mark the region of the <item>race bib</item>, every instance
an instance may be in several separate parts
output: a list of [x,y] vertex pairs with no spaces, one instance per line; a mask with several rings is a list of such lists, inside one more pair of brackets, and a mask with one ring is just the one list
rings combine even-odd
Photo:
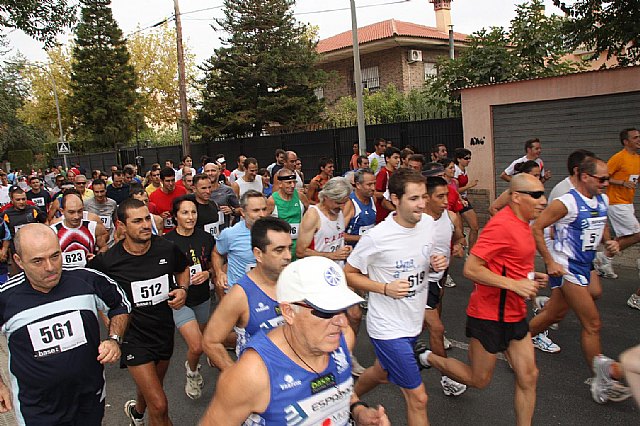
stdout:
[[220,223],[222,222],[216,222],[214,223],[205,224],[204,227],[204,231],[210,234],[211,236],[216,237],[219,235],[220,231]]
[[598,217],[596,218],[591,218],[587,219],[588,227],[583,230],[581,235],[582,243],[582,251],[595,251],[600,242],[602,238],[607,219],[606,217]]
[[196,274],[200,272],[202,272],[202,265],[200,264],[196,264],[189,267],[190,273],[190,277],[192,277]]
[[36,197],[31,200],[36,206],[41,207],[45,207],[45,201],[44,197]]
[[366,226],[361,226],[359,229],[359,234],[360,236],[364,234],[364,233],[370,229],[371,229],[376,225],[370,225]]
[[56,316],[52,318],[27,325],[27,328],[34,352],[34,357],[37,358],[45,357],[70,350],[87,343],[85,332],[81,316],[79,310],[65,314]]
[[100,216],[101,221],[105,228],[109,230],[112,226],[112,217],[110,216]]
[[631,182],[633,182],[637,183],[638,181],[638,179],[640,175],[636,175],[638,174],[634,175],[630,175],[629,177],[629,181]]
[[133,302],[136,307],[156,305],[167,300],[169,291],[169,278],[166,274],[153,279],[141,281],[135,281],[131,283],[131,287],[133,296]]
[[175,227],[173,217],[168,217],[163,220],[165,230],[166,229],[170,229]]
[[425,283],[424,279],[426,274],[424,270],[415,270],[411,272],[400,273],[399,279],[406,279],[409,283],[410,286],[407,295],[404,297],[409,298],[414,297],[416,293],[422,290],[418,289]]
[[86,259],[86,255],[85,250],[79,249],[71,251],[62,253],[63,259],[63,264],[67,266],[75,266],[84,267],[87,263]]
[[291,223],[290,226],[291,227],[290,234],[291,239],[294,240],[298,238],[300,224],[298,223]]

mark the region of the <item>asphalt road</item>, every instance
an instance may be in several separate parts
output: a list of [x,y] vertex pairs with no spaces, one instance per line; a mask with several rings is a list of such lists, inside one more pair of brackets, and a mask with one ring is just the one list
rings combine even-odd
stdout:
[[[551,338],[563,348],[559,354],[549,354],[536,351],[537,361],[540,372],[534,423],[540,425],[623,425],[640,424],[639,411],[632,399],[619,403],[597,404],[591,399],[589,388],[584,382],[590,374],[582,355],[579,343],[580,326],[575,316],[571,312],[560,325],[560,330],[551,332]],[[455,424],[498,425],[516,424],[513,406],[514,377],[506,362],[499,360],[490,386],[483,390],[471,389],[459,397],[445,397],[439,384],[440,374],[434,369],[423,371],[422,376],[429,395],[428,412],[431,423],[435,425]],[[598,304],[601,313],[603,353],[615,358],[625,349],[639,343],[640,311],[629,308],[625,302],[639,282],[637,270],[618,268],[620,276],[617,280],[603,280],[603,295]],[[170,415],[175,425],[196,425],[214,393],[217,371],[205,365],[202,369],[205,383],[202,399],[191,401],[184,393],[184,372],[185,346],[180,336],[176,334],[176,349],[165,384],[170,406]],[[444,302],[443,320],[448,338],[454,341],[455,347],[449,351],[449,356],[464,360],[468,357],[463,348],[467,341],[464,332],[466,304],[472,285],[461,276],[461,261],[452,266],[452,274],[458,286],[447,290]],[[107,370],[108,392],[105,425],[127,425],[122,404],[136,395],[133,382],[125,370],[110,365]],[[363,401],[384,404],[393,425],[406,425],[406,412],[401,392],[392,385],[383,385],[364,396]],[[355,351],[361,363],[367,367],[373,362],[373,351],[363,326]]]
[[[597,404],[591,399],[589,388],[583,381],[591,375],[582,356],[579,342],[580,324],[571,312],[560,325],[560,330],[551,332],[551,338],[563,348],[559,354],[549,354],[536,351],[537,361],[540,372],[534,421],[535,425],[625,425],[640,424],[639,411],[632,399],[619,403]],[[490,386],[483,390],[470,389],[460,397],[445,397],[440,386],[440,373],[434,369],[423,371],[422,376],[429,395],[428,416],[433,425],[463,424],[486,425],[515,425],[513,406],[514,377],[506,362],[499,360]],[[603,295],[598,304],[601,313],[603,353],[615,358],[625,349],[639,343],[640,311],[627,307],[626,300],[639,283],[637,270],[618,268],[620,276],[617,280],[603,280]],[[170,414],[174,425],[196,425],[214,393],[217,371],[204,365],[202,369],[205,385],[202,398],[196,401],[190,400],[184,393],[184,374],[185,344],[177,333],[176,350],[165,382],[170,408]],[[443,321],[447,330],[447,336],[456,346],[448,352],[450,357],[466,360],[465,309],[471,289],[471,283],[461,277],[461,262],[457,261],[452,267],[452,274],[458,286],[447,290],[444,301]],[[106,370],[108,395],[104,426],[128,425],[123,409],[124,402],[135,397],[135,387],[127,371],[109,365]],[[371,404],[384,404],[393,425],[406,425],[406,412],[401,392],[392,385],[384,385],[377,388],[362,398]],[[373,351],[363,326],[355,351],[361,363],[367,367],[373,362]],[[9,416],[0,416],[0,425],[12,425],[16,422]],[[0,362],[6,363],[6,354],[0,351]]]

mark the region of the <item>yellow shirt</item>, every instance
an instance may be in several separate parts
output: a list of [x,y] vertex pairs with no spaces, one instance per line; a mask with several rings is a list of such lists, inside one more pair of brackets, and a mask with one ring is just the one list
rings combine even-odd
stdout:
[[[610,158],[607,164],[609,174],[611,179],[625,181],[633,180],[637,181],[640,174],[640,155],[629,153],[627,150],[623,149]],[[627,188],[621,185],[613,185],[609,184],[607,191],[610,204],[633,204],[635,189],[631,188]]]
[[83,192],[82,197],[83,201],[86,201],[92,198],[94,198],[94,194],[92,190],[88,188],[86,188],[84,194]]
[[147,193],[149,196],[156,190],[161,187],[156,187],[152,185],[154,184],[149,184],[145,189]]

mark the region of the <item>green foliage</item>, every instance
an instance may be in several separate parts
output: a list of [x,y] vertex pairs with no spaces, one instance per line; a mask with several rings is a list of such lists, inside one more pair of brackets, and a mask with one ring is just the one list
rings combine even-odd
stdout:
[[565,21],[565,32],[569,45],[575,49],[584,48],[591,49],[595,51],[591,59],[598,59],[602,54],[606,54],[606,59],[616,57],[620,66],[640,64],[640,30],[638,26],[640,19],[640,3],[636,0],[575,0],[571,6],[567,6],[564,1],[554,0],[554,4],[562,9],[570,18]]
[[136,93],[136,77],[133,67],[129,62],[130,56],[120,29],[113,18],[110,6],[110,0],[83,0],[81,20],[75,31],[76,36],[73,55],[71,82],[72,94],[70,102],[70,110],[75,119],[74,126],[74,149],[81,151],[109,149],[120,143],[127,143],[131,138],[135,130],[137,118],[135,113]]
[[516,6],[516,16],[511,22],[510,30],[499,27],[492,27],[488,30],[482,29],[470,35],[468,40],[469,46],[455,59],[441,58],[438,63],[438,75],[426,83],[425,89],[434,105],[442,106],[459,99],[458,90],[473,85],[504,82],[533,78],[560,75],[578,71],[585,68],[580,64],[562,58],[569,51],[565,45],[562,31],[564,19],[556,15],[546,16],[544,12],[543,0],[532,0]]
[[34,158],[33,153],[30,149],[22,150],[13,150],[8,152],[8,160],[11,164],[11,167],[15,169],[28,169],[32,166],[34,162]]
[[11,64],[0,70],[0,155],[5,159],[7,151],[16,148],[35,148],[45,142],[45,136],[42,132],[20,119],[18,112],[24,103],[28,87],[21,76],[22,65],[19,63],[15,64]]
[[324,104],[316,98],[313,91],[324,82],[324,72],[315,67],[317,56],[313,30],[297,22],[292,13],[293,0],[225,0],[224,18],[216,21],[218,26],[229,35],[204,66],[203,97],[197,120],[198,130],[206,137],[244,135],[249,134],[260,135],[265,125],[273,121],[291,129],[317,121]]
[[44,42],[46,47],[49,48],[55,44],[55,37],[66,28],[75,23],[77,6],[68,0],[0,0],[0,28],[20,29],[30,36],[39,41]]
[[[374,92],[365,89],[363,96],[363,103],[366,123],[394,122],[408,120],[412,118],[439,116],[448,116],[447,108],[434,107],[430,97],[422,91],[414,89],[405,94],[399,91],[395,85],[391,84],[382,90]],[[349,96],[345,96],[339,99],[325,114],[327,121],[336,125],[356,123],[357,119],[357,108],[356,99]]]

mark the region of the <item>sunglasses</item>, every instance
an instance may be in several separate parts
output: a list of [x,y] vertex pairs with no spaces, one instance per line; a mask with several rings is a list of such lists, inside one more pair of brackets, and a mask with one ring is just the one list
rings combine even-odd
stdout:
[[601,184],[609,181],[610,179],[610,177],[608,176],[600,176],[589,174],[588,175],[598,180]]
[[346,314],[346,310],[347,309],[336,312],[331,313],[320,311],[316,309],[309,305],[302,302],[293,302],[292,304],[306,308],[310,309],[311,311],[310,313],[315,316],[322,319],[331,319],[338,315],[343,314],[347,315]]
[[463,157],[464,160],[469,161],[471,160],[471,156],[466,156],[468,157]]
[[519,191],[517,190],[513,192],[516,192],[529,195],[530,196],[534,199],[538,199],[542,197],[544,195],[544,191]]

